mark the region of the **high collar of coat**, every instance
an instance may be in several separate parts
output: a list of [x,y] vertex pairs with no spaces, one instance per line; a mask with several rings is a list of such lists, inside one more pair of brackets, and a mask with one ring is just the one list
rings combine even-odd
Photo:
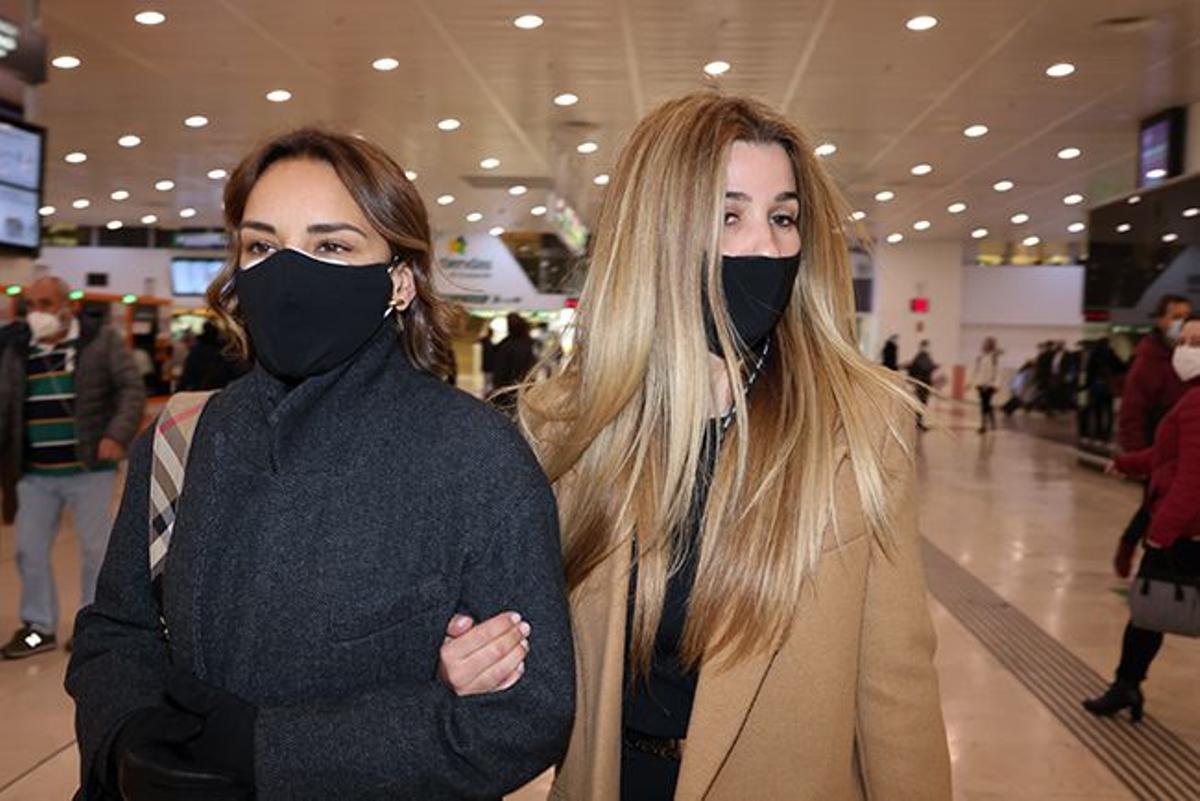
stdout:
[[398,411],[396,405],[427,375],[411,364],[391,325],[383,325],[353,357],[330,371],[290,385],[257,364],[249,378],[258,424],[252,424],[260,433],[252,437],[266,435],[264,458],[277,470],[313,470],[322,465],[331,470],[342,469],[362,456],[360,439],[384,415]]

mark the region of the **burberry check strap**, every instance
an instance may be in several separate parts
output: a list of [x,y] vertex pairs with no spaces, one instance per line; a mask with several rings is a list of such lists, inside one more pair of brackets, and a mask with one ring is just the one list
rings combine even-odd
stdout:
[[188,457],[194,433],[204,407],[215,392],[189,392],[172,395],[154,426],[153,450],[149,510],[149,563],[151,580],[159,586],[172,535],[179,498],[183,488]]

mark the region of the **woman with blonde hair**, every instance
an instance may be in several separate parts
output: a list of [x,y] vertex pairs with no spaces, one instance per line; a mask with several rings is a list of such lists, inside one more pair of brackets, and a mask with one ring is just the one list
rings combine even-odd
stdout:
[[583,801],[920,799],[950,799],[948,756],[932,659],[935,643],[926,604],[916,519],[913,458],[914,404],[895,374],[871,363],[856,348],[844,207],[796,126],[761,103],[702,91],[668,102],[643,119],[620,155],[594,229],[594,252],[579,307],[577,347],[559,374],[524,390],[519,407],[524,428],[556,489],[576,642],[578,695],[575,727],[550,798]]

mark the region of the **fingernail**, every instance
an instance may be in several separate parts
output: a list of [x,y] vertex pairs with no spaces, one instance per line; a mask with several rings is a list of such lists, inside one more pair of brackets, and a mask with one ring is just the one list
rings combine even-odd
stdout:
[[522,641],[521,645],[523,649],[527,652],[530,650],[530,645],[528,640],[527,639]]
[[515,625],[520,623],[522,619],[518,613],[510,613],[509,617],[510,617],[511,622]]
[[523,662],[518,666],[517,671],[518,674],[523,674],[525,671],[525,663]]
[[531,626],[526,622],[522,622],[519,627],[520,630],[523,636],[527,638],[531,632]]

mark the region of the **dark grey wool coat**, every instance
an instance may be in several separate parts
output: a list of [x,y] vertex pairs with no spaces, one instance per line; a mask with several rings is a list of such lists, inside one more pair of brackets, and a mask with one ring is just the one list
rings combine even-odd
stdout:
[[[520,786],[554,763],[566,747],[574,708],[574,664],[553,496],[538,465],[516,430],[493,409],[413,368],[385,329],[348,365],[306,381],[290,391],[259,367],[210,401],[197,430],[166,569],[164,608],[171,642],[162,639],[148,573],[147,514],[151,440],[143,435],[134,448],[125,494],[93,604],[79,614],[66,687],[77,703],[77,730],[82,758],[83,799],[105,799],[113,783],[106,755],[118,726],[134,710],[161,702],[165,675],[173,665],[257,704],[256,777],[259,801],[282,799],[491,799]],[[436,678],[438,656],[448,619],[459,610],[481,620],[509,609],[520,611],[533,627],[526,674],[505,692],[459,699]]]

